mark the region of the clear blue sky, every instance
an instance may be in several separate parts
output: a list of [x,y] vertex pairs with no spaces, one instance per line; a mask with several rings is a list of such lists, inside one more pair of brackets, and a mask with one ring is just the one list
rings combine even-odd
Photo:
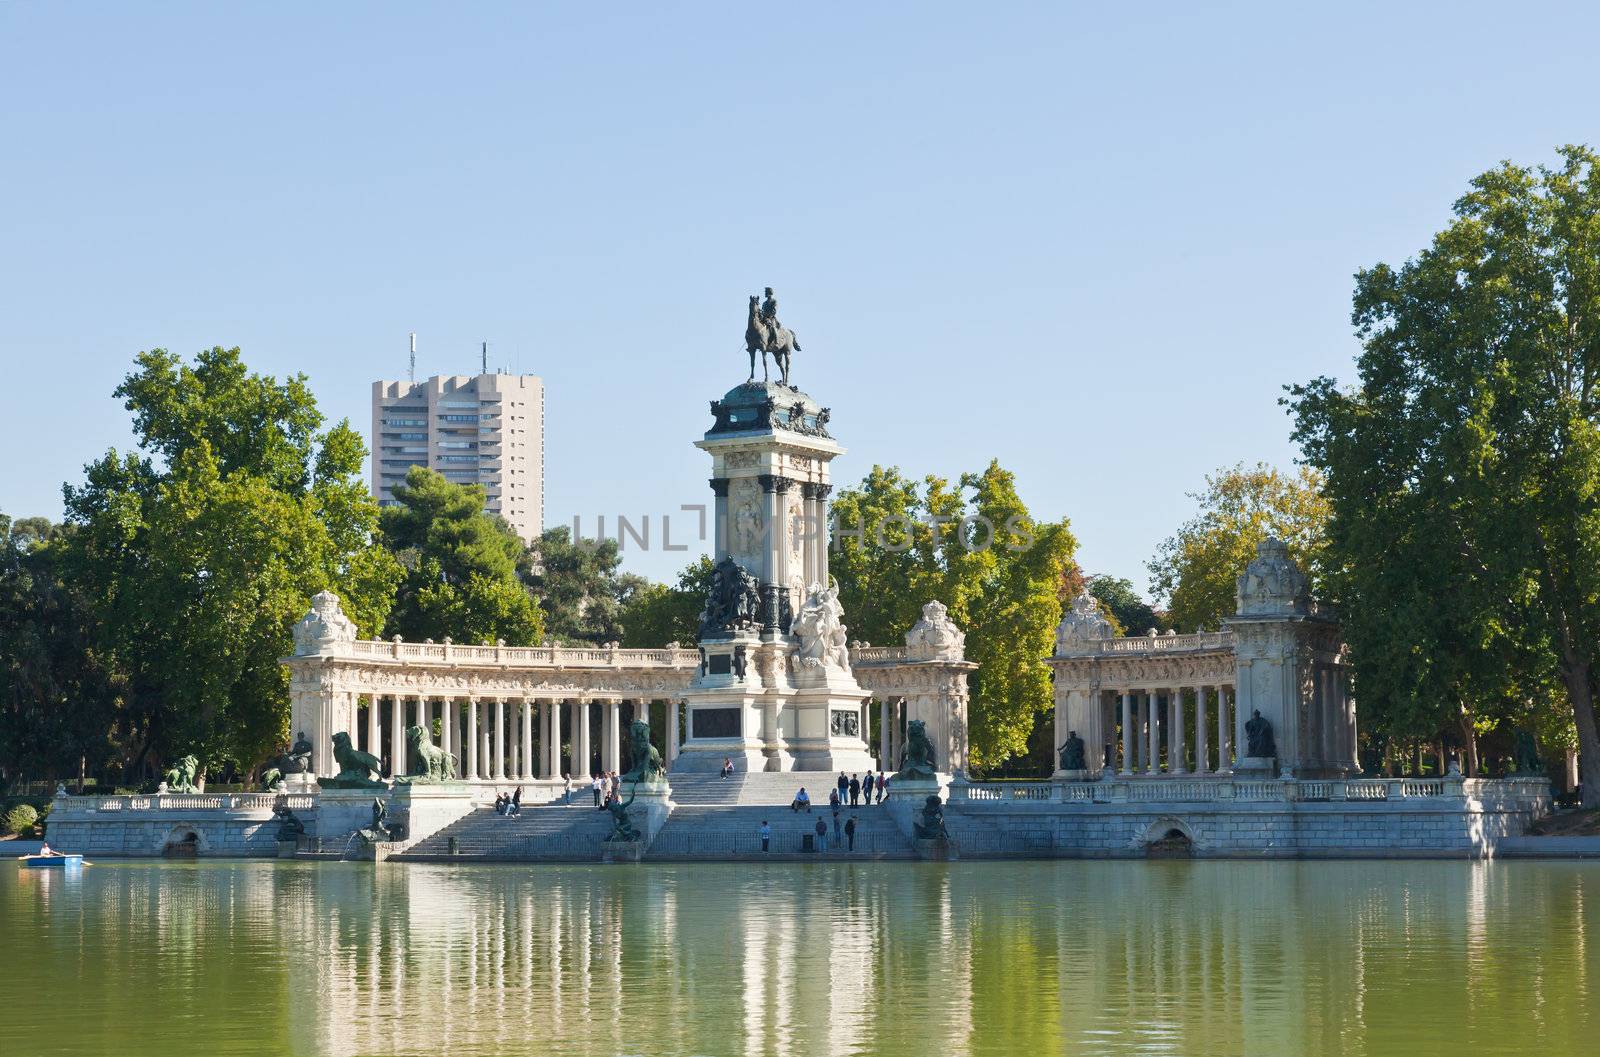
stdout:
[[[1206,472],[1237,461],[1292,462],[1279,386],[1318,374],[1350,375],[1349,287],[1356,268],[1416,252],[1475,173],[1505,158],[1547,162],[1560,142],[1600,142],[1595,4],[1114,5],[1020,4],[120,4],[8,2],[0,16],[0,366],[4,372],[0,511],[60,516],[60,485],[108,447],[129,444],[128,416],[110,395],[139,349],[239,345],[257,371],[308,374],[323,409],[366,430],[371,380],[405,376],[407,331],[419,333],[419,373],[474,373],[483,338],[493,363],[547,379],[547,521],[658,513],[707,499],[707,458],[690,444],[709,425],[707,402],[744,377],[744,298],[770,283],[803,344],[794,379],[834,411],[839,481],[857,481],[874,461],[953,476],[999,457],[1038,516],[1071,518],[1085,568],[1147,582],[1144,561],[1186,516]],[[630,555],[629,567],[666,579],[684,554]]]

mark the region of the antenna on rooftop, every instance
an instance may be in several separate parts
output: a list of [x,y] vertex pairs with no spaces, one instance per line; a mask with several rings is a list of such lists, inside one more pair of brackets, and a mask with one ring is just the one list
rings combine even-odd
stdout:
[[415,332],[410,332],[410,354],[408,378],[410,383],[414,384],[415,380],[416,348],[416,337]]
[[487,342],[486,340],[482,342],[482,359],[481,374],[487,374]]

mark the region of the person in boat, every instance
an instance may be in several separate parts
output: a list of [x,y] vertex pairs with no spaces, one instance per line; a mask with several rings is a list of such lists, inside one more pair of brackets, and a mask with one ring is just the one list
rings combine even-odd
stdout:
[[51,856],[61,854],[50,848],[47,842],[42,842],[40,850],[37,854],[42,857]]

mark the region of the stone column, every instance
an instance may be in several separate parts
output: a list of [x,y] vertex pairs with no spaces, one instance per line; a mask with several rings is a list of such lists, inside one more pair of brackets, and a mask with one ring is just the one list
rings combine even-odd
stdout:
[[602,769],[608,772],[619,771],[619,752],[620,700],[607,700],[602,703],[602,743],[601,747]]
[[1168,731],[1168,773],[1179,774],[1188,774],[1188,769],[1185,754],[1186,729],[1184,707],[1181,688],[1173,688],[1169,693],[1168,713],[1171,720]]
[[382,753],[381,736],[381,722],[379,701],[376,695],[369,695],[366,722],[366,751],[381,758]]
[[1133,692],[1124,690],[1121,696],[1121,750],[1122,754],[1120,771],[1122,775],[1132,775],[1134,757],[1133,742],[1134,737]]
[[389,770],[391,777],[403,773],[404,768],[405,748],[402,698],[398,694],[390,697]]
[[1232,757],[1229,736],[1229,711],[1226,685],[1220,683],[1217,687],[1217,750],[1218,758],[1217,773],[1222,774],[1232,774]]
[[427,699],[425,695],[415,695],[413,701],[413,725],[422,726],[426,732],[430,727],[428,720]]
[[479,701],[475,698],[469,698],[467,704],[467,722],[464,736],[466,744],[466,761],[465,776],[470,779],[480,778],[479,765]]
[[584,777],[592,777],[591,768],[592,750],[590,744],[590,710],[588,700],[580,698],[575,704],[574,745],[574,771]]
[[1206,686],[1195,686],[1196,713],[1195,718],[1195,731],[1196,773],[1201,774],[1209,773],[1209,748],[1207,739]]
[[491,734],[492,730],[492,712],[495,704],[493,699],[482,700],[483,707],[479,717],[479,727],[478,731],[479,745],[480,777],[487,779],[492,777],[492,765],[493,755]]
[[1147,694],[1147,745],[1146,774],[1155,775],[1160,772],[1159,716],[1159,698],[1157,690],[1149,690]]
[[560,729],[560,713],[557,705],[553,700],[544,703],[545,713],[544,726],[540,729],[546,746],[545,759],[545,776],[549,778],[559,778],[561,774]]
[[713,560],[717,560],[727,553],[728,501],[729,479],[725,478],[712,478],[709,482],[714,494],[714,508],[713,527],[714,541]]
[[441,732],[440,747],[443,752],[455,755],[455,729],[459,706],[458,700],[452,696],[447,695],[441,701]]
[[816,511],[817,551],[815,581],[824,586],[829,585],[829,546],[830,542],[829,507],[828,499],[833,487],[830,483],[819,483],[814,486],[814,492],[817,498]]
[[890,764],[890,700],[886,695],[878,698],[878,767],[887,769]]
[[493,703],[494,714],[492,752],[492,776],[497,780],[505,780],[505,750],[506,700],[497,698]]
[[[538,769],[533,767],[533,701],[523,696],[522,703],[522,776],[529,780],[540,776]],[[546,708],[555,707],[547,702],[540,706]]]
[[680,735],[679,726],[681,717],[682,703],[676,699],[669,699],[666,703],[666,719],[667,725],[665,734],[666,756],[666,766],[670,769],[678,756],[680,743]]

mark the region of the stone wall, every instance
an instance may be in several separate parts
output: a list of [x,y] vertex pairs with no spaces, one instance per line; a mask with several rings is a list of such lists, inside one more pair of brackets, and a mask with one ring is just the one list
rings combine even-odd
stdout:
[[1144,858],[1171,833],[1181,834],[1194,857],[1249,858],[1327,858],[1491,857],[1501,839],[1520,836],[1534,819],[1549,809],[1548,796],[1529,796],[1511,783],[1479,783],[1486,786],[1506,785],[1474,797],[1415,798],[1394,802],[1193,802],[1152,800],[1134,803],[1069,803],[1015,801],[951,803],[947,808],[947,824],[963,858]]

